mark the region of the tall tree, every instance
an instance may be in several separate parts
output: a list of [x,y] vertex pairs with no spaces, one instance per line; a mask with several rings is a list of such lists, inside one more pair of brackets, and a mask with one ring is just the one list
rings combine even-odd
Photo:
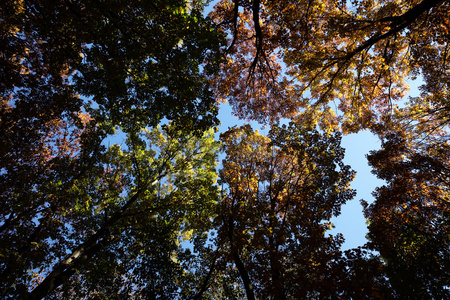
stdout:
[[378,188],[374,193],[376,200],[371,204],[365,203],[365,214],[369,221],[369,246],[380,253],[386,266],[386,273],[397,296],[402,299],[444,299],[449,297],[450,274],[448,268],[450,264],[450,223],[449,190],[448,180],[450,175],[448,159],[450,149],[448,143],[442,143],[420,147],[416,144],[408,143],[402,133],[391,133],[386,136],[380,151],[372,151],[368,158],[374,173],[381,179],[386,180],[386,185]]
[[[64,273],[71,273],[75,267],[78,274],[58,292],[66,299],[67,295],[77,298],[84,293],[91,296],[95,295],[105,297],[116,294],[125,297],[130,294],[134,297],[173,299],[178,298],[183,299],[199,289],[205,279],[197,275],[205,266],[192,267],[200,259],[187,247],[181,243],[187,240],[196,245],[196,252],[205,251],[205,235],[211,228],[210,220],[217,197],[217,187],[213,186],[217,176],[214,168],[216,160],[217,144],[214,139],[212,130],[202,138],[175,131],[170,127],[164,131],[157,130],[145,131],[131,139],[128,150],[121,151],[116,145],[110,150],[119,154],[111,156],[126,168],[120,172],[122,182],[131,181],[118,196],[99,201],[99,207],[91,208],[98,211],[94,228],[99,227],[96,231],[92,231],[64,262],[82,248],[86,255],[96,254],[96,260],[87,261],[82,252],[69,266],[64,265]],[[53,274],[49,274],[35,290],[39,288]],[[89,245],[93,239],[97,239],[96,243]],[[94,249],[104,242],[100,249]]]
[[[124,232],[132,214],[137,214],[137,203],[148,202],[155,206],[155,184],[179,170],[178,179],[190,168],[198,173],[190,175],[191,180],[199,179],[199,193],[206,193],[206,183],[213,184],[203,172],[203,167],[213,164],[209,138],[203,137],[204,130],[217,123],[215,102],[209,87],[209,75],[215,70],[222,38],[213,25],[201,15],[203,1],[188,4],[184,1],[34,1],[4,1],[0,8],[0,56],[1,80],[0,132],[2,140],[0,168],[1,195],[0,231],[1,243],[1,296],[16,298],[35,288],[29,297],[42,298],[64,282],[76,283],[71,275],[87,268],[90,258],[98,258],[98,268],[108,275],[100,260],[113,245],[127,245]],[[187,143],[175,149],[160,143],[158,150],[146,150],[137,134],[145,128],[151,131],[163,120],[173,121],[171,132],[184,131],[169,138],[172,144]],[[170,237],[166,246],[174,250],[177,233],[183,231],[183,215],[190,215],[188,207],[174,205],[181,200],[165,190],[172,200],[172,213],[180,215],[162,231]],[[105,148],[105,142],[117,129],[128,134],[131,143],[125,153]],[[185,162],[204,161],[193,166],[171,165],[182,153],[195,152],[194,139],[207,148],[207,159],[197,152]],[[142,150],[151,158],[158,154],[172,157],[163,164],[161,159],[143,168]],[[144,224],[157,226],[163,220],[152,220],[149,213]],[[177,189],[188,189],[184,182],[171,183]],[[209,203],[213,197],[206,196],[198,203]],[[81,282],[91,286],[85,274]],[[195,197],[187,192],[186,197]]]
[[[196,258],[179,244],[184,240],[200,239],[197,246],[202,247],[202,236],[211,228],[210,220],[218,190],[213,186],[216,177],[215,166],[216,148],[212,132],[200,138],[175,131],[173,126],[163,131],[157,129],[129,137],[127,148],[123,149],[115,144],[101,157],[104,168],[68,184],[59,182],[48,182],[43,186],[34,186],[42,196],[39,213],[28,224],[20,219],[19,224],[2,227],[2,257],[6,258],[2,264],[2,292],[4,297],[26,297],[36,300],[51,294],[61,285],[57,292],[61,297],[106,296],[111,294],[161,296],[172,298],[179,293],[186,294],[201,284],[201,278],[190,278],[183,266]],[[28,238],[20,239],[25,230],[33,232]],[[188,290],[183,290],[183,284],[192,284]],[[49,194],[48,188],[53,189],[53,194]],[[53,204],[48,198],[52,199],[59,205]]]
[[350,189],[349,185],[355,173],[342,163],[344,151],[340,146],[340,134],[322,134],[307,127],[292,123],[288,126],[273,127],[267,137],[261,135],[249,126],[235,127],[220,136],[226,154],[220,174],[220,180],[226,191],[223,197],[219,217],[218,247],[226,246],[228,258],[235,264],[249,300],[258,298],[271,299],[305,298],[311,296],[327,297],[336,290],[333,284],[334,280],[330,275],[336,260],[340,255],[339,247],[343,237],[324,234],[332,227],[330,219],[339,214],[341,206],[354,196],[354,191]]

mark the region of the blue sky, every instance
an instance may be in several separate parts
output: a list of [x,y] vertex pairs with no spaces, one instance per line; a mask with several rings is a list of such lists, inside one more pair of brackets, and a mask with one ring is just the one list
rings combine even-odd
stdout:
[[355,198],[342,207],[342,214],[332,221],[336,227],[332,232],[335,233],[342,233],[345,239],[344,250],[361,246],[366,242],[365,238],[367,231],[366,221],[362,212],[362,207],[359,200],[363,199],[369,202],[373,202],[372,192],[376,187],[385,184],[382,180],[377,179],[372,173],[367,161],[366,156],[371,150],[376,150],[380,148],[380,140],[367,130],[359,133],[344,136],[342,142],[342,147],[346,149],[344,163],[351,166],[357,173],[355,178],[351,185],[358,192]]

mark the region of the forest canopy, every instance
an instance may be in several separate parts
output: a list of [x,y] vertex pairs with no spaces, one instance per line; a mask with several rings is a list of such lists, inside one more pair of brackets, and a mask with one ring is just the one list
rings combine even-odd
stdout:
[[[0,238],[0,294],[2,299],[443,299],[450,297],[450,205],[449,172],[450,10],[449,0],[283,0],[279,1],[117,0],[5,0],[0,7]],[[341,145],[342,135],[369,130],[382,141],[381,149],[375,149],[366,157],[375,175],[386,183],[373,190],[374,202],[362,201],[361,209],[368,224],[367,242],[356,249],[342,250],[343,234],[330,234],[331,221],[356,194],[350,185],[356,173],[343,162],[345,150]],[[230,104],[236,116],[269,127],[266,136],[250,125],[234,126],[219,134],[218,111],[224,101]],[[420,94],[408,98],[408,83],[420,83]]]

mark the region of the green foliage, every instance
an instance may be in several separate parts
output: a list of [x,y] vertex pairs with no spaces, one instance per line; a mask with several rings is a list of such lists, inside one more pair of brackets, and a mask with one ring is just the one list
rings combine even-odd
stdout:
[[[0,59],[1,73],[0,98],[1,138],[1,233],[1,298],[24,296],[31,290],[30,298],[42,298],[61,285],[64,292],[77,282],[72,276],[78,275],[85,286],[93,287],[101,272],[113,276],[102,280],[109,282],[122,271],[130,270],[106,259],[122,246],[128,259],[134,242],[125,232],[131,228],[132,218],[151,212],[143,221],[141,230],[144,238],[146,230],[152,233],[153,238],[168,239],[166,244],[156,242],[155,247],[164,247],[166,260],[171,261],[183,238],[190,239],[207,231],[215,196],[214,143],[211,132],[205,136],[204,131],[218,122],[208,77],[214,72],[221,57],[219,50],[223,38],[215,26],[202,16],[200,3],[190,7],[185,1],[5,1],[0,9],[1,52]],[[128,135],[126,148],[114,145],[106,149],[104,141],[119,129]],[[163,120],[174,121],[163,131],[156,126]],[[152,229],[162,227],[160,236]]]
[[[4,296],[23,295],[27,288],[35,288],[30,297],[41,297],[50,292],[59,285],[46,287],[48,280],[58,281],[65,276],[64,285],[55,292],[60,297],[104,295],[125,295],[132,290],[135,295],[161,295],[169,299],[175,297],[184,282],[190,282],[182,278],[192,276],[182,267],[195,258],[185,254],[191,250],[183,248],[182,242],[196,240],[210,230],[214,207],[217,197],[215,162],[217,148],[212,129],[200,138],[177,131],[175,126],[169,126],[164,129],[144,130],[127,140],[128,150],[114,144],[102,156],[102,169],[85,175],[66,186],[61,182],[51,182],[43,187],[45,191],[36,186],[37,191],[58,202],[58,207],[46,199],[39,199],[42,203],[30,221],[37,225],[21,229],[24,225],[4,228],[4,242],[8,241],[10,247],[2,246],[2,255],[6,272],[2,285]],[[18,233],[25,230],[31,231],[29,238],[21,240]],[[19,272],[27,269],[33,270],[33,275]],[[205,240],[197,246],[204,247]],[[54,194],[50,194],[49,190],[55,190]]]

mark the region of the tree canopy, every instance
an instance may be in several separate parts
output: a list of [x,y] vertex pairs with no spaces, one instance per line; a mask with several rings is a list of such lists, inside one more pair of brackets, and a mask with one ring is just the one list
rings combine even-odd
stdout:
[[422,87],[423,95],[432,98],[435,106],[442,107],[448,97],[448,75],[449,1],[336,1],[332,0],[282,1],[255,1],[225,0],[219,2],[211,14],[228,34],[230,40],[226,61],[218,76],[216,89],[219,97],[229,101],[239,116],[265,122],[275,121],[280,118],[312,118],[326,128],[340,126],[346,132],[355,132],[361,129],[371,129],[385,113],[389,112],[395,102],[405,96],[408,88],[407,81],[422,75],[424,82]]
[[322,135],[313,130],[301,128],[296,123],[287,127],[273,127],[268,137],[261,136],[248,126],[230,129],[220,137],[226,154],[220,174],[220,182],[228,186],[220,204],[218,239],[220,246],[228,245],[230,258],[234,261],[245,288],[248,299],[274,299],[303,298],[317,294],[323,297],[333,291],[333,279],[330,275],[342,238],[325,234],[326,230],[332,227],[330,219],[338,214],[342,205],[353,197],[354,193],[349,186],[354,174],[342,161],[344,152],[340,145],[340,135]]
[[[439,299],[449,297],[450,275],[448,271],[450,247],[449,174],[450,8],[449,0],[306,0],[298,1],[188,0],[87,0],[5,0],[0,7],[0,248],[0,296],[5,299]],[[367,243],[343,252],[344,235],[328,233],[333,226],[331,221],[356,194],[350,185],[356,173],[343,160],[345,151],[340,144],[342,135],[368,129],[382,140],[382,149],[374,149],[367,157],[375,175],[386,182],[374,191],[374,202],[362,201],[362,209],[368,225]],[[237,116],[270,127],[266,136],[247,124],[217,133],[218,111],[222,102],[228,102]],[[406,98],[410,82],[420,82],[420,94]]]
[[401,133],[393,133],[386,136],[381,150],[371,152],[368,158],[377,176],[388,183],[384,186],[377,188],[374,194],[376,200],[373,204],[364,203],[366,216],[369,222],[369,247],[374,250],[379,251],[385,260],[386,272],[396,293],[400,298],[441,299],[449,297],[450,293],[448,289],[450,278],[449,270],[446,266],[450,265],[450,236],[448,180],[449,175],[448,158],[449,144],[430,145],[413,148],[407,142]]

